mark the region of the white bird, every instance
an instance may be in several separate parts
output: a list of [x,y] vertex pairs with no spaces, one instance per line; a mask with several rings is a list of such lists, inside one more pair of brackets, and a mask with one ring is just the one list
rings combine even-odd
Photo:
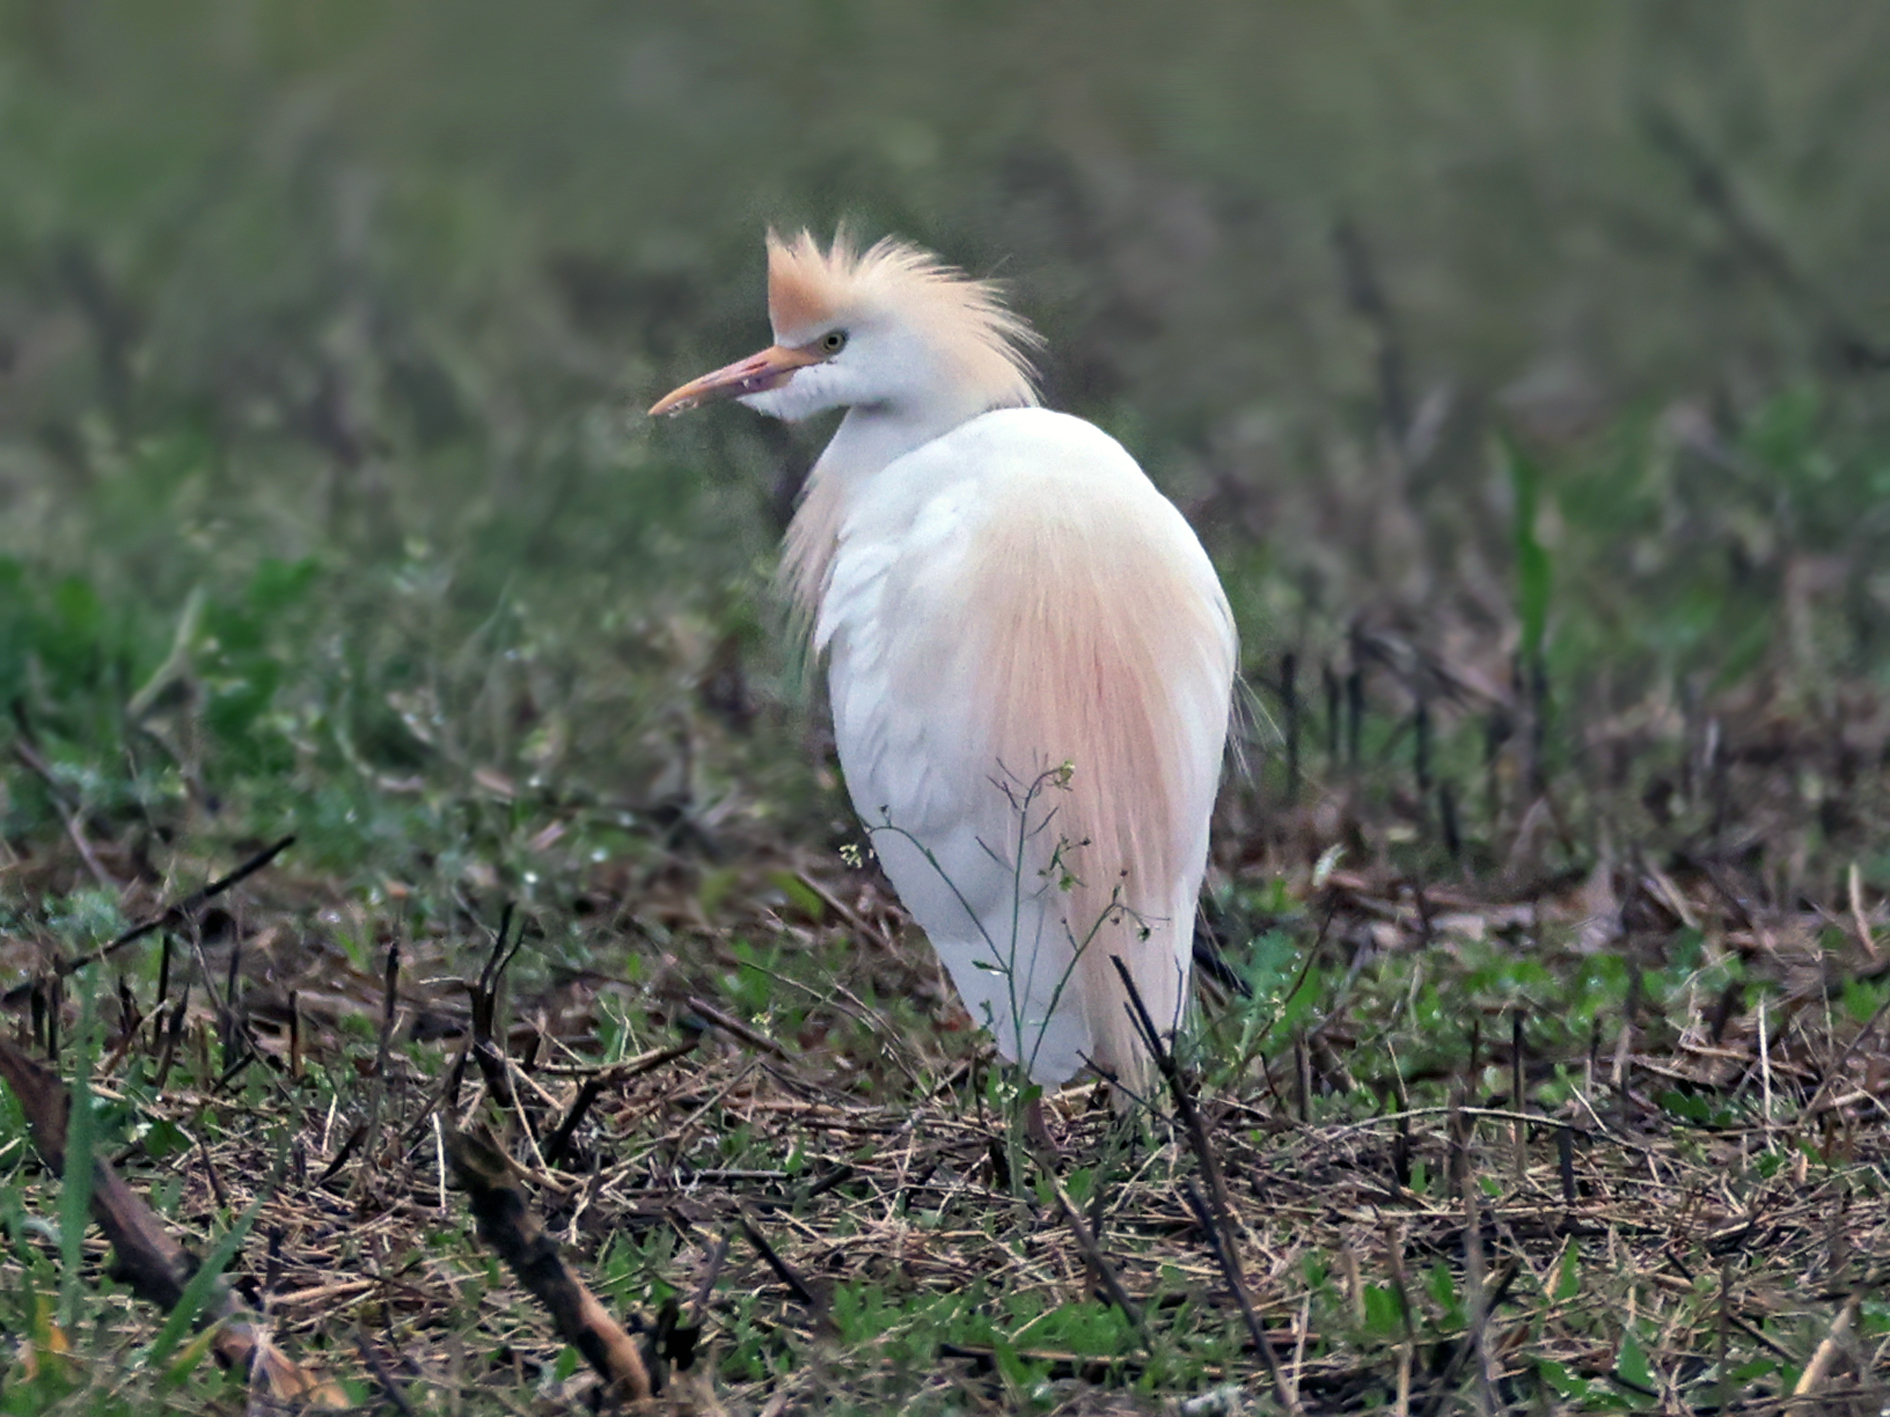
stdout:
[[788,242],[768,235],[771,348],[673,390],[650,413],[676,413],[724,397],[789,422],[841,407],[848,411],[813,470],[787,537],[782,578],[826,662],[837,746],[847,788],[888,877],[942,959],[968,1009],[1037,1083],[1063,1083],[1087,1063],[1134,1093],[1151,1081],[1151,1064],[1111,956],[1122,959],[1159,1029],[1178,1028],[1189,996],[1193,925],[1228,726],[1237,644],[1231,612],[1209,558],[1185,520],[1116,441],[1089,422],[1038,407],[1027,352],[1041,341],[986,282],[971,279],[915,246],[887,238],[860,254],[842,236],[825,252],[807,232]]

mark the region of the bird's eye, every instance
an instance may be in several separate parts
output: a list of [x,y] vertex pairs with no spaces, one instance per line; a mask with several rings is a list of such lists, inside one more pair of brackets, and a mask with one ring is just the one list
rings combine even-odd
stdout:
[[847,342],[847,334],[843,331],[835,330],[829,332],[820,339],[819,346],[822,351],[830,355],[838,354],[845,346]]

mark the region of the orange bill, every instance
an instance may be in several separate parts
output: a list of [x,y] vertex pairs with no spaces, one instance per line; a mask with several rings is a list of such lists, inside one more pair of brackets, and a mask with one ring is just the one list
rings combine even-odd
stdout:
[[689,382],[667,394],[649,409],[650,416],[681,413],[705,403],[757,393],[780,387],[799,369],[822,361],[825,356],[819,352],[777,345]]

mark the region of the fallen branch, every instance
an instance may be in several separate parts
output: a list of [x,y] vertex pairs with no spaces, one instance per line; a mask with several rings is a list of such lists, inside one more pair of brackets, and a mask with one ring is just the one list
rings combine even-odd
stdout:
[[[113,1276],[128,1285],[137,1296],[171,1313],[182,1301],[199,1263],[167,1231],[159,1218],[106,1160],[95,1160],[90,1212],[114,1250]],[[282,1354],[269,1338],[265,1327],[219,1276],[213,1283],[199,1311],[199,1323],[219,1325],[210,1346],[220,1362],[267,1382],[271,1396],[279,1401],[298,1400],[326,1408],[346,1407],[350,1403],[338,1387]],[[68,1088],[56,1074],[6,1041],[0,1039],[0,1074],[17,1096],[40,1157],[55,1175],[63,1176],[69,1108]]]
[[612,1398],[640,1402],[653,1396],[648,1367],[636,1343],[567,1266],[555,1244],[512,1183],[512,1170],[502,1151],[485,1139],[459,1130],[449,1122],[443,1127],[446,1151],[456,1185],[467,1193],[480,1238],[498,1253],[529,1293],[547,1310],[560,1337],[577,1348],[605,1380]]
[[1859,1292],[1852,1295],[1844,1304],[1807,1364],[1793,1391],[1794,1398],[1803,1398],[1815,1394],[1822,1384],[1840,1353],[1845,1340],[1858,1315],[1863,1295]]
[[124,932],[100,948],[79,957],[59,962],[55,971],[62,977],[69,976],[78,970],[107,959],[118,951],[158,930],[188,921],[206,904],[265,867],[295,842],[292,834],[282,838],[244,862],[228,874],[204,886],[168,906],[161,912]]
[[738,1217],[740,1228],[762,1259],[803,1307],[816,1314],[823,1314],[826,1310],[820,1299],[780,1255],[747,1214],[743,1212]]

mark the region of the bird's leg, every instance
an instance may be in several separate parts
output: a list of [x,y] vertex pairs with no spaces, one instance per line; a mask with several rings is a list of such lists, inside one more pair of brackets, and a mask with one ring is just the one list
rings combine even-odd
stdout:
[[1026,1101],[1023,1110],[1023,1125],[1026,1136],[1032,1148],[1047,1164],[1061,1158],[1062,1149],[1049,1128],[1041,1091],[1035,1091]]

